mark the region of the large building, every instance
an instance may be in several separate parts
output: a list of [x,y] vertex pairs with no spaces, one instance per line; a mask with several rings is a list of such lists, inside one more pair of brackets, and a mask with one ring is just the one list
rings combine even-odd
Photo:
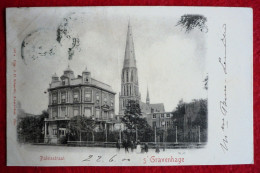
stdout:
[[139,91],[138,72],[137,66],[136,65],[136,61],[134,45],[133,39],[132,28],[129,22],[128,27],[125,51],[124,60],[121,77],[121,92],[119,96],[119,115],[123,115],[127,104],[128,100],[134,100],[138,102],[139,102],[142,113],[143,116],[146,117],[146,115],[155,112],[165,112],[163,103],[155,104],[150,104],[150,101],[148,89],[147,90],[147,94],[146,103],[142,102],[141,99],[141,95]]
[[82,75],[75,76],[73,71],[68,67],[60,78],[55,73],[52,77],[52,80],[48,89],[49,95],[49,104],[48,106],[49,118],[45,120],[45,142],[58,143],[59,138],[65,135],[67,131],[66,127],[69,120],[73,117],[79,115],[94,119],[99,123],[99,129],[107,129],[113,130],[114,125],[116,121],[115,116],[115,93],[110,86],[97,80],[92,78],[90,72],[86,69],[82,73]]

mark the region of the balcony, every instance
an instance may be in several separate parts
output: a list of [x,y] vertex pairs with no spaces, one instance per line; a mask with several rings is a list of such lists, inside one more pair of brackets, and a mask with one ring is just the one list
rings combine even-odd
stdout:
[[51,121],[64,120],[70,120],[70,118],[68,117],[54,117],[50,118],[45,118],[44,121]]

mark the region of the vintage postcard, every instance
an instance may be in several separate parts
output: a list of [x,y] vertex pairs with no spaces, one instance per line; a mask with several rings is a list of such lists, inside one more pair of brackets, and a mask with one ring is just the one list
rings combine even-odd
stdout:
[[253,164],[253,63],[252,8],[161,7],[50,7],[46,8],[6,8],[7,65],[7,166],[143,166]]

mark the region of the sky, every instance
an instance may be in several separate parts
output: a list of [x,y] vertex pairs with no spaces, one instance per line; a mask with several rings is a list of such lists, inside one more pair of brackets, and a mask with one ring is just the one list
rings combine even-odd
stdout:
[[[43,110],[48,109],[48,95],[46,92],[51,81],[51,76],[55,73],[60,77],[69,64],[75,75],[81,75],[83,70],[87,67],[93,78],[110,85],[116,93],[116,115],[118,112],[118,103],[121,84],[121,72],[123,65],[125,47],[128,21],[130,21],[132,28],[138,72],[139,86],[142,101],[146,100],[147,86],[149,89],[150,103],[164,103],[166,111],[172,111],[177,105],[180,100],[188,102],[194,99],[207,98],[207,92],[203,87],[203,81],[207,75],[206,62],[206,54],[207,52],[206,41],[207,34],[197,29],[187,33],[181,27],[176,25],[181,16],[184,14],[183,11],[174,11],[169,9],[161,10],[158,8],[126,8],[106,8],[102,7],[96,8],[92,7],[90,8],[20,8],[17,11],[10,9],[7,14],[7,31],[8,49],[16,48],[17,54],[17,98],[21,103],[23,109],[29,113],[38,114]],[[57,30],[60,25],[62,27],[67,26],[69,38],[63,36],[60,42],[57,41]],[[73,47],[72,37],[78,39],[79,43],[73,48],[74,54],[69,61],[68,50]],[[21,52],[23,40],[26,43],[25,48]],[[67,24],[64,18],[68,20]],[[48,52],[51,48],[52,52]]]

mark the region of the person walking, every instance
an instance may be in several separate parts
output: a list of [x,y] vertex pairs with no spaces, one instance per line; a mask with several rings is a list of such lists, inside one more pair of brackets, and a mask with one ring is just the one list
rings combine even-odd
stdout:
[[125,153],[129,153],[128,146],[129,145],[127,140],[124,140],[123,145],[125,149]]
[[139,139],[137,142],[136,153],[141,153],[141,147]]
[[148,151],[148,143],[145,143],[144,149],[147,154]]
[[120,151],[120,140],[118,138],[116,145],[117,150]]
[[160,146],[156,145],[156,149],[155,152],[158,153],[160,152],[159,147]]
[[135,151],[134,150],[134,142],[132,140],[130,144],[131,152]]

